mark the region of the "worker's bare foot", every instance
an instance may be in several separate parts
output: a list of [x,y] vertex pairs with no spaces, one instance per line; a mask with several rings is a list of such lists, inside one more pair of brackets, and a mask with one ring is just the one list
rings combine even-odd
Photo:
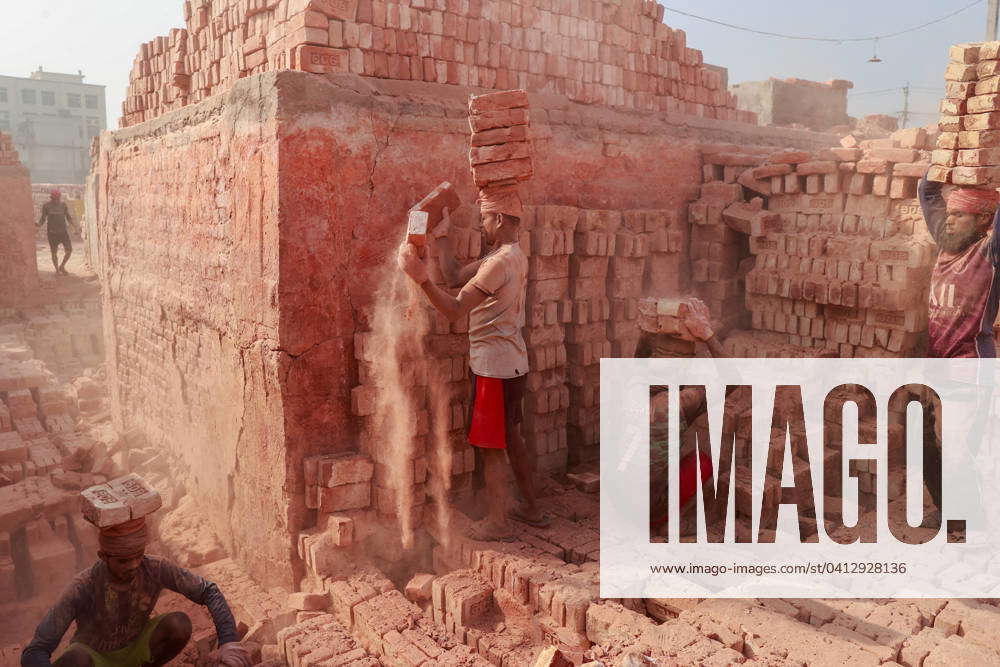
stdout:
[[470,529],[470,537],[478,541],[484,541],[488,542],[493,541],[509,542],[515,540],[509,525],[500,525],[494,522],[490,519],[485,519],[480,521],[473,523]]
[[510,518],[535,527],[543,528],[548,526],[551,522],[550,518],[544,515],[537,507],[530,509],[522,503],[519,504],[510,509],[508,514]]

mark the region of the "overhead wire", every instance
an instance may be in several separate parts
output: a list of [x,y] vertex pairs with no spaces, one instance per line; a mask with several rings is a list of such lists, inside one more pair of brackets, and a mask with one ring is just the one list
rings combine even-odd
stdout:
[[943,21],[982,3],[985,0],[974,0],[974,1],[958,9],[938,18],[910,28],[887,34],[864,37],[834,38],[811,36],[795,35],[759,30],[697,15],[673,8],[665,8],[666,12],[671,12],[699,20],[734,29],[761,35],[787,39],[833,43],[860,42],[876,41],[890,38],[917,31]]

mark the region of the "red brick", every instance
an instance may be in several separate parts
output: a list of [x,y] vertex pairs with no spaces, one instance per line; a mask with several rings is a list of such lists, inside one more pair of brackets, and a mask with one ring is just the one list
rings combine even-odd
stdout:
[[509,142],[501,144],[478,147],[471,147],[469,155],[471,165],[478,165],[486,163],[525,158],[529,158],[531,154],[531,147],[529,142]]
[[961,129],[966,131],[973,130],[984,130],[1000,128],[1000,113],[982,113],[963,116],[961,120]]
[[963,185],[993,185],[1000,186],[1000,167],[963,167],[954,167],[951,172],[951,178],[953,183]]
[[528,99],[527,92],[523,90],[511,90],[470,97],[469,104],[470,113],[475,114],[482,114],[488,112],[517,108],[528,107]]
[[344,72],[349,72],[349,52],[345,49],[339,49],[309,45],[301,45],[294,48],[292,52],[292,67],[304,71],[321,74]]
[[906,128],[898,130],[891,135],[894,142],[901,148],[907,148],[924,149],[927,139],[927,134],[926,129],[919,127],[913,128]]
[[960,82],[973,81],[977,78],[976,65],[970,64],[950,63],[947,67],[945,73],[945,79],[948,81],[956,81]]
[[501,162],[494,162],[480,165],[473,167],[474,182],[480,187],[493,183],[504,181],[511,179],[524,180],[530,177],[533,173],[531,159],[512,159]]
[[493,129],[510,127],[528,124],[528,113],[527,109],[509,109],[470,115],[469,122],[471,130],[476,133]]
[[471,138],[471,146],[486,146],[511,142],[519,142],[528,140],[528,132],[526,126],[522,126],[505,127],[501,127],[489,130],[479,131],[474,132]]
[[767,164],[798,164],[808,162],[813,159],[813,154],[805,151],[791,150],[787,150],[774,153],[768,156],[766,160]]
[[319,510],[325,513],[331,513],[368,507],[371,503],[371,483],[358,483],[341,485],[331,488],[318,487],[319,501]]

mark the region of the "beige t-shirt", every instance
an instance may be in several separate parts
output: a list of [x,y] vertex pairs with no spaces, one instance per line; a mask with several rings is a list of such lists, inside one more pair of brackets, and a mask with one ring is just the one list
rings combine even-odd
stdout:
[[475,375],[504,379],[517,377],[528,373],[528,359],[526,347],[521,331],[525,321],[525,297],[528,267],[528,261],[518,243],[504,244],[485,258],[470,283],[488,295],[485,301],[471,311],[469,322],[470,354],[470,366]]

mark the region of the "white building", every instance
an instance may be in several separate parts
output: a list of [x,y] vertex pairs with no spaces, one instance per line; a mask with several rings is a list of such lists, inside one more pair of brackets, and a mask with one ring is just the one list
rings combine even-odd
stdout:
[[83,184],[90,166],[90,140],[106,128],[105,86],[83,83],[84,74],[66,74],[46,72],[40,68],[28,78],[0,76],[0,131],[11,134],[23,164],[30,169],[32,183]]

